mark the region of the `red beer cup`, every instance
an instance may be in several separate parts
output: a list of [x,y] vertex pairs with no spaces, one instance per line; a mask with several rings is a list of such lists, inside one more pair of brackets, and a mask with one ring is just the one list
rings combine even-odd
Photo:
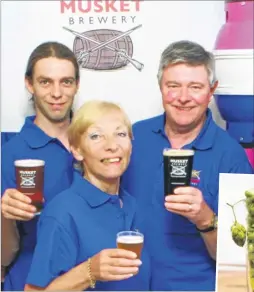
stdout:
[[22,160],[17,160],[14,162],[16,174],[16,178],[17,190],[26,195],[30,197],[32,201],[32,205],[35,206],[39,214],[43,208],[43,204],[44,200],[43,197],[44,175],[44,169],[45,161],[41,160],[33,159],[24,159]]

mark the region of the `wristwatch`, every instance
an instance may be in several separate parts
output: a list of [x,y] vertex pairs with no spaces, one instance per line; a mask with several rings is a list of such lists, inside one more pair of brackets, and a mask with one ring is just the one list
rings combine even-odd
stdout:
[[197,226],[196,228],[199,232],[204,233],[206,233],[217,229],[218,223],[218,218],[216,214],[214,212],[211,222],[208,227],[204,229],[199,229]]

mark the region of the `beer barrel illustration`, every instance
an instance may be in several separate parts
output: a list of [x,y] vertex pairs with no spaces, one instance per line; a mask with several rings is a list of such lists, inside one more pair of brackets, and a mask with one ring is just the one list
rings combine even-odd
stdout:
[[[130,62],[125,58],[121,57],[117,52],[118,51],[111,50],[105,47],[100,48],[100,49],[90,53],[81,61],[83,61],[80,67],[84,68],[96,70],[110,70],[120,68],[125,66]],[[83,35],[98,42],[103,43],[113,38],[122,34],[121,31],[105,29],[100,29],[96,30],[92,30],[81,33]],[[115,48],[120,51],[125,51],[129,57],[133,57],[133,43],[130,37],[128,35],[118,39],[114,42],[110,43],[109,47]],[[79,36],[74,39],[73,51],[77,58],[80,54],[81,51],[88,51],[97,45],[90,41],[86,39],[81,39]]]

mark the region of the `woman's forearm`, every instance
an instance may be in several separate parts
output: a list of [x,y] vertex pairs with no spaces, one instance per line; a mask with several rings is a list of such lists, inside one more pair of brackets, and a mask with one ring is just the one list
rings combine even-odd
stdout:
[[17,253],[19,249],[19,235],[15,220],[7,219],[1,215],[2,228],[1,229],[1,236],[2,240],[1,247],[1,265],[5,267],[9,266],[13,260]]
[[88,271],[88,263],[87,261],[80,264],[69,271],[53,280],[47,287],[43,288],[27,284],[26,283],[25,290],[26,291],[40,291],[44,290],[51,291],[79,291],[86,290],[90,285],[90,281]]

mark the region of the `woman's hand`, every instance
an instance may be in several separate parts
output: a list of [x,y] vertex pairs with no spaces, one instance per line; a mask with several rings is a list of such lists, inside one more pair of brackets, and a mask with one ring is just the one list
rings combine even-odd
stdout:
[[133,252],[121,249],[114,248],[116,249],[106,249],[97,254],[91,258],[91,271],[93,278],[97,281],[117,281],[127,279],[138,273],[139,267],[142,263],[138,258],[137,260],[137,255]]

